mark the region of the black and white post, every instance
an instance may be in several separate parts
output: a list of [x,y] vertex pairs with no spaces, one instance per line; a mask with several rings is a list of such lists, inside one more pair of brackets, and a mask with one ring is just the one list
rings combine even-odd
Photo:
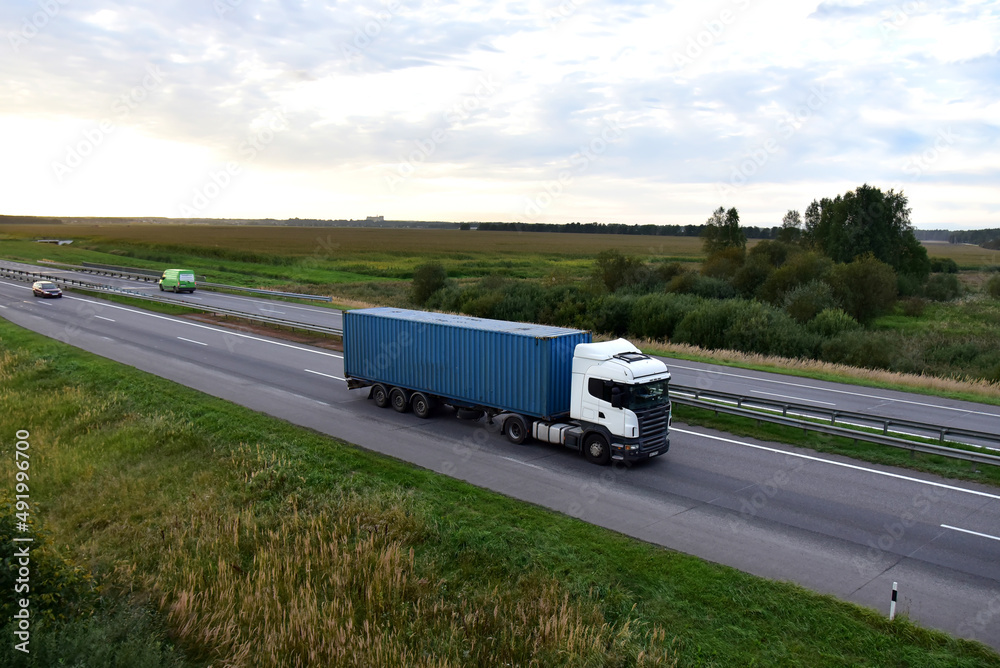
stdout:
[[896,608],[897,598],[897,582],[893,582],[892,588],[890,608],[889,615],[889,620],[892,621],[894,620]]

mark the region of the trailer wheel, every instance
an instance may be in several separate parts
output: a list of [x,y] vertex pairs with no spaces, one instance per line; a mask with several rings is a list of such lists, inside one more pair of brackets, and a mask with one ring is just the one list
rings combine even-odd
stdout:
[[375,405],[380,408],[384,408],[388,407],[390,403],[389,398],[389,393],[383,384],[377,384],[373,386],[371,393],[371,397],[374,401]]
[[414,415],[422,419],[426,419],[430,417],[433,411],[434,405],[433,401],[430,397],[419,392],[412,394],[411,401],[411,405]]
[[607,465],[610,461],[610,449],[606,439],[600,434],[596,433],[592,433],[585,438],[583,446],[585,458],[592,463],[600,465]]
[[392,389],[389,394],[389,399],[392,406],[397,412],[403,413],[408,411],[410,407],[405,391],[398,387]]
[[509,441],[515,444],[523,444],[527,439],[527,425],[524,419],[519,415],[513,415],[504,420],[504,431]]

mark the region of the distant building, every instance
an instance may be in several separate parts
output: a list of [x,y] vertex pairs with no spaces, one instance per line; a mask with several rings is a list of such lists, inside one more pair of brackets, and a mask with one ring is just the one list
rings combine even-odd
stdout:
[[380,224],[384,223],[384,216],[369,216],[366,218],[366,222],[371,223],[376,223]]

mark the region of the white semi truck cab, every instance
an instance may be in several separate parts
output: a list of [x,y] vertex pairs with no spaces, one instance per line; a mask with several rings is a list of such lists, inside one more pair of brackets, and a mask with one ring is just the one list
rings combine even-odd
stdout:
[[654,457],[668,451],[671,408],[668,391],[670,374],[664,362],[647,356],[624,338],[608,342],[580,344],[575,347],[573,360],[570,417],[566,423],[550,423],[539,421],[532,423],[532,435],[539,440],[580,448],[587,458],[597,463],[606,463],[610,460],[629,461]]

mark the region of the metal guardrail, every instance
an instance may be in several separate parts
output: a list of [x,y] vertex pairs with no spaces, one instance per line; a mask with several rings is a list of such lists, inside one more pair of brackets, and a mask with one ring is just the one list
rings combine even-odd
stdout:
[[[81,265],[75,265],[59,263],[58,266],[68,268],[79,272],[149,282],[157,282],[163,272],[153,272],[148,270],[125,267],[118,267],[85,262]],[[199,279],[197,283],[199,288],[209,288],[231,290],[271,296],[293,298],[307,300],[332,302],[332,297],[299,293],[294,293],[252,288],[207,282]]]
[[[111,271],[123,272],[127,274],[153,277],[158,280],[163,272],[139,268],[100,264],[99,263],[81,262],[82,267],[89,269],[97,269]],[[67,266],[75,266],[73,265],[64,265]]]
[[199,287],[207,287],[212,288],[246,292],[256,294],[319,301],[332,302],[332,297],[299,293],[284,292],[235,286],[205,282],[198,282]]
[[194,304],[148,294],[115,286],[92,283],[34,272],[0,267],[0,275],[29,282],[44,280],[66,286],[103,293],[117,294],[143,300],[180,306],[208,313],[277,325],[294,329],[338,336],[342,336],[342,329],[309,324],[231,309]]
[[[1000,466],[1000,456],[976,450],[966,450],[951,446],[930,444],[888,435],[890,426],[900,426],[928,433],[938,434],[938,440],[943,443],[945,435],[955,435],[993,443],[1000,443],[1000,437],[996,434],[844,411],[837,411],[811,405],[782,402],[734,394],[673,385],[671,389],[671,400],[676,403],[807,430],[919,452],[980,463]],[[839,417],[882,425],[883,434],[873,433],[834,424]],[[825,415],[830,421],[830,425],[788,416],[791,414],[820,419]],[[962,442],[966,446],[978,448],[986,447],[977,444]],[[690,399],[679,395],[691,395]],[[758,408],[745,408],[749,405]]]

